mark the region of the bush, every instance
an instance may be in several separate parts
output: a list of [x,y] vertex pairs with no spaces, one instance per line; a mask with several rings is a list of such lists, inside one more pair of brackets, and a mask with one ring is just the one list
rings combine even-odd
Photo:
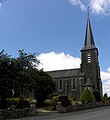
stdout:
[[52,106],[52,100],[48,99],[47,98],[44,102],[45,106]]
[[52,99],[52,106],[53,104],[55,111],[56,109],[57,102],[61,102],[61,104],[63,107],[67,107],[67,106],[71,105],[71,100],[67,97],[69,96],[54,96]]
[[59,96],[54,96],[52,99],[52,104],[54,108],[54,110],[56,110],[56,106],[58,101]]
[[22,109],[25,108],[29,108],[30,106],[29,101],[25,100],[27,99],[21,98],[19,99],[18,108]]
[[100,102],[102,99],[99,91],[98,90],[94,90],[93,93],[94,97],[95,95],[96,102]]
[[58,93],[54,93],[52,94],[51,94],[47,97],[50,99],[51,99],[55,96],[59,96],[59,94]]
[[12,105],[14,105],[16,109],[16,107],[18,107],[19,102],[19,98],[7,98],[8,106],[10,109]]
[[9,98],[7,99],[8,105],[8,107],[11,108],[13,106],[15,106],[16,109],[22,108],[20,109],[25,108],[29,108],[30,107],[29,100],[25,98]]
[[61,104],[63,107],[67,107],[67,106],[71,105],[70,101],[68,97],[69,96],[59,96],[58,101],[59,102],[61,102]]
[[108,100],[108,96],[106,92],[103,97],[102,101],[105,102]]
[[80,96],[80,100],[84,105],[84,103],[88,103],[95,102],[96,101],[94,96],[92,92],[90,90],[86,89],[83,93],[81,97]]

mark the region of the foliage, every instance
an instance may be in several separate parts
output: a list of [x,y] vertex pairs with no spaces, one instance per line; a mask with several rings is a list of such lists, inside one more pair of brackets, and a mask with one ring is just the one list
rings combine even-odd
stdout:
[[108,96],[106,92],[104,95],[105,98],[108,98]]
[[34,76],[32,76],[36,78],[34,79],[35,81],[34,89],[35,91],[34,95],[37,100],[37,103],[38,107],[42,107],[44,105],[44,101],[48,96],[50,94],[54,92],[55,90],[55,84],[51,77],[52,76],[50,76],[46,73],[41,70]]
[[18,108],[22,109],[25,108],[29,108],[30,106],[29,101],[25,100],[27,99],[21,98],[19,99]]
[[48,98],[49,96],[49,99],[51,99],[55,96],[60,96],[60,94],[56,93],[51,93],[53,94],[49,94]]
[[108,100],[108,96],[106,92],[103,97],[103,102],[104,102]]
[[54,96],[52,99],[52,104],[54,108],[54,110],[56,110],[56,106],[58,101],[59,96]]
[[16,109],[21,108],[29,108],[30,106],[29,101],[32,99],[28,98],[8,98],[7,100],[9,109],[12,105],[14,105]]
[[32,68],[36,69],[39,64],[39,60],[37,60],[36,55],[35,53],[25,53],[24,50],[19,50],[19,55],[17,59],[18,64],[19,66],[22,70],[26,70],[30,68]]
[[8,106],[10,109],[11,105],[18,106],[19,100],[19,98],[10,98],[6,99],[8,103]]
[[83,103],[88,103],[95,102],[95,98],[93,94],[90,90],[86,89],[83,93],[81,97],[80,96],[80,101]]
[[48,107],[48,106],[52,106],[52,100],[50,99],[46,99],[44,102],[45,106]]
[[61,104],[63,107],[67,107],[67,106],[71,105],[70,101],[68,97],[69,96],[59,96],[58,101],[59,102],[61,102]]
[[56,109],[57,102],[61,102],[61,104],[63,107],[67,107],[67,106],[71,105],[71,100],[67,97],[69,96],[65,96],[59,95],[61,96],[54,96],[52,99],[52,106],[53,104],[55,111]]
[[95,95],[96,102],[100,102],[102,99],[99,91],[98,90],[94,90],[93,93],[94,97]]
[[39,64],[39,62],[36,57],[35,55],[37,54],[33,53],[26,53],[22,50],[19,50],[19,55],[17,58],[13,58],[4,52],[4,50],[3,49],[0,53],[0,93],[1,99],[0,103],[1,105],[0,107],[2,108],[6,108],[6,98],[17,97],[27,97],[32,93],[34,93],[35,97],[38,101],[38,104],[43,104],[45,99],[46,99],[49,94],[53,93],[53,92],[55,89],[55,84],[52,80],[52,79],[49,75],[42,71],[39,71],[37,68]]
[[[13,97],[18,97],[19,96],[21,91],[20,91],[21,89],[19,88],[23,88],[30,87],[25,83],[29,83],[31,79],[29,79],[28,72],[29,69],[36,69],[35,66],[35,62],[37,66],[39,62],[36,58],[34,54],[28,54],[23,51],[24,50],[19,50],[19,57],[17,58],[10,58],[12,57],[5,53],[4,54],[4,50],[3,49],[0,53],[0,95],[5,97],[7,98],[12,97],[14,96],[12,95],[16,95],[16,96]],[[14,93],[14,94],[12,92],[13,89]],[[3,95],[2,94],[3,92]]]

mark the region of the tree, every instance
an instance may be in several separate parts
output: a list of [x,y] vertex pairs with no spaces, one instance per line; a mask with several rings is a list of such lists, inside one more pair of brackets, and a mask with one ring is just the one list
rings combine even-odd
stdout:
[[[36,57],[36,56],[35,52],[34,54],[28,53],[30,54],[25,53],[23,50],[19,50],[19,56],[16,58],[12,58],[7,54],[4,53],[4,51],[1,51],[0,54],[0,95],[3,103],[3,101],[6,101],[6,98],[15,97],[26,96],[28,97],[30,93],[34,92],[35,97],[38,101],[38,105],[40,106],[44,101],[48,95],[48,94],[52,93],[55,89],[55,83],[53,82],[51,77],[46,73],[41,70],[39,71],[37,68],[39,64],[39,62]],[[5,105],[7,104],[5,103],[3,104]],[[4,106],[3,108],[5,108]]]
[[15,97],[19,97],[22,91],[22,89],[24,93],[24,89],[27,88],[27,90],[30,90],[30,84],[32,84],[32,82],[31,78],[28,74],[29,69],[32,69],[37,70],[37,65],[38,67],[39,62],[36,57],[35,54],[31,54],[31,53],[28,54],[23,51],[24,50],[19,50],[19,54],[18,58],[11,58],[11,56],[4,52],[4,51],[3,49],[0,53],[0,90],[1,102],[1,106],[2,104],[1,108],[6,108],[6,98],[13,97],[13,96]]
[[103,100],[104,102],[108,100],[108,96],[106,92],[103,97]]
[[55,91],[55,84],[50,75],[49,75],[41,70],[37,72],[34,80],[35,80],[35,84],[34,88],[35,92],[34,94],[36,99],[37,99],[37,103],[38,107],[42,107],[44,105],[44,101],[47,97],[47,96]]
[[19,50],[19,55],[17,59],[15,60],[17,60],[17,64],[21,70],[26,70],[30,68],[34,69],[38,69],[37,68],[40,62],[36,57],[36,53],[25,53],[24,50]]
[[11,82],[11,78],[10,80],[8,73],[9,72],[9,68],[11,60],[10,56],[4,53],[4,51],[3,49],[0,53],[0,93],[1,99],[0,104],[0,108],[3,109],[7,107],[6,104],[7,104],[6,101],[6,97],[10,96],[11,92],[10,88],[9,87],[9,83]]
[[80,96],[80,100],[82,103],[86,103],[87,102],[88,103],[95,102],[95,98],[93,94],[90,90],[86,89],[83,93],[81,97]]

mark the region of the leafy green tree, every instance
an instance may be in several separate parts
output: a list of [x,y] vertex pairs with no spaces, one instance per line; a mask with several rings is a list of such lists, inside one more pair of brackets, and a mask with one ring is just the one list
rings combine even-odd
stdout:
[[36,58],[35,54],[31,54],[31,53],[28,54],[23,51],[24,50],[19,50],[19,54],[18,58],[11,58],[11,56],[10,56],[4,52],[4,50],[3,49],[0,53],[0,88],[1,104],[0,102],[1,108],[6,108],[6,98],[13,97],[13,96],[15,97],[19,97],[22,91],[23,92],[27,90],[30,91],[31,86],[33,81],[32,81],[30,76],[28,74],[29,69],[32,69],[37,70],[37,65],[38,67],[39,62]]
[[92,92],[90,90],[86,89],[83,93],[81,97],[80,96],[80,101],[83,103],[88,103],[95,102],[96,101],[94,96]]
[[104,102],[108,100],[108,96],[106,92],[103,97],[103,102]]
[[26,70],[30,68],[37,69],[38,66],[40,62],[41,61],[37,60],[36,55],[36,53],[25,53],[24,50],[19,50],[19,55],[17,59],[16,58],[17,62],[17,66],[21,69],[19,70]]
[[[53,82],[51,77],[47,74],[41,70],[40,72],[37,68],[39,64],[39,62],[36,57],[36,54],[32,54],[30,53],[28,54],[23,51],[24,50],[19,50],[19,56],[16,58],[12,58],[7,54],[4,53],[4,51],[1,51],[0,54],[0,88],[1,104],[2,106],[4,101],[6,101],[6,98],[14,97],[27,96],[31,93],[34,92],[35,98],[37,99],[39,107],[40,106],[44,103],[44,101],[50,93],[52,93],[55,89],[55,83]],[[1,107],[4,108],[6,108],[6,106]],[[5,103],[4,103],[5,106],[7,104]]]
[[6,97],[10,96],[11,92],[10,87],[9,89],[9,84],[11,81],[10,77],[9,79],[9,74],[8,76],[10,66],[11,60],[10,56],[4,53],[4,51],[3,49],[0,53],[0,93],[1,99],[0,104],[0,108],[2,108],[2,109],[7,107],[6,104],[7,104],[6,101]]
[[33,77],[37,77],[33,80],[35,80],[35,84],[34,88],[35,92],[34,94],[36,99],[37,99],[37,103],[38,107],[40,107],[44,106],[44,101],[48,96],[50,94],[54,92],[55,90],[55,84],[50,75],[49,75],[41,70],[36,73],[36,76]]

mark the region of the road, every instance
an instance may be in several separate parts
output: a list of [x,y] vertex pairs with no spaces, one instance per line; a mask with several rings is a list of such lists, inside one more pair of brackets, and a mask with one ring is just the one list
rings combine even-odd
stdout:
[[22,118],[18,119],[11,119],[14,120],[110,120],[110,106],[106,106],[108,107],[95,108],[95,109],[86,110],[75,112],[66,113],[62,114],[51,115],[41,116],[32,117],[24,118],[20,119]]

